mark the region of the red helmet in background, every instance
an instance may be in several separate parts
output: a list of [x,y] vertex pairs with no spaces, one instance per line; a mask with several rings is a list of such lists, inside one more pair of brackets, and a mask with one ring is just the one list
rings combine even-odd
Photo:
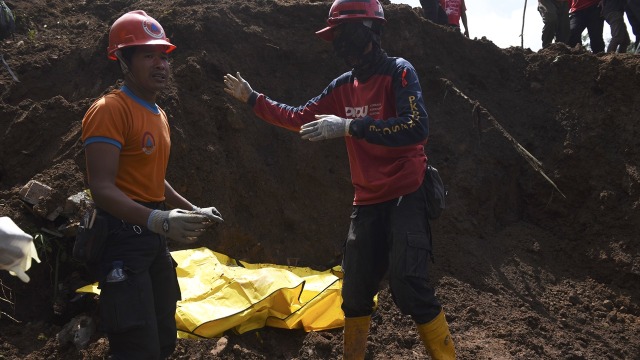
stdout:
[[108,58],[111,60],[117,60],[115,53],[122,48],[143,45],[166,45],[165,53],[169,53],[177,47],[170,43],[161,25],[153,18],[149,16],[142,10],[134,10],[123,15],[115,21],[111,27],[109,35]]
[[315,33],[322,39],[329,42],[333,40],[333,29],[339,25],[345,22],[369,20],[380,22],[382,24],[386,23],[382,6],[379,0],[335,0],[330,9],[327,23],[329,26]]

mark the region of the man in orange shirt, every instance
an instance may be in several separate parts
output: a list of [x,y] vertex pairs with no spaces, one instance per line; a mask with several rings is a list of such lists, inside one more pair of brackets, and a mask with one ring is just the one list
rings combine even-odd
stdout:
[[[181,296],[173,260],[167,246],[167,238],[185,243],[192,243],[214,221],[223,221],[214,207],[203,209],[197,208],[175,191],[165,178],[170,149],[170,130],[166,114],[156,103],[157,96],[166,86],[169,80],[168,54],[176,48],[167,38],[161,25],[141,9],[124,14],[113,23],[109,36],[108,59],[118,60],[124,75],[124,85],[95,101],[88,110],[82,122],[82,138],[85,150],[89,187],[97,209],[97,216],[108,230],[104,249],[92,266],[99,282],[101,326],[108,336],[110,349],[110,359],[164,359],[173,353],[177,336],[175,319],[176,303]],[[166,205],[172,206],[174,210],[165,210]]]

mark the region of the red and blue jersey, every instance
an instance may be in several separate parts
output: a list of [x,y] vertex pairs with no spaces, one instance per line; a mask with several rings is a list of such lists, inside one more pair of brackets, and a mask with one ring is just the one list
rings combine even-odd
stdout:
[[331,82],[320,95],[310,100],[304,105],[295,107],[277,102],[261,94],[254,92],[249,99],[256,115],[269,123],[294,131],[299,131],[302,125],[316,120],[315,115],[329,114],[354,120],[351,127],[353,136],[345,137],[350,164],[352,183],[355,189],[354,205],[368,205],[390,200],[417,190],[423,179],[427,161],[424,148],[429,133],[428,118],[417,73],[409,62],[401,58],[389,57],[383,54],[383,58],[376,63],[374,74],[364,82],[360,82],[350,71],[343,74]]

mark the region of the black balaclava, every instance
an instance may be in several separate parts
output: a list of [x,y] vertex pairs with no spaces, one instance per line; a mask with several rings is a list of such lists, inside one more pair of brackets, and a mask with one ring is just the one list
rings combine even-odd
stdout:
[[[343,59],[348,67],[352,68],[354,74],[359,80],[364,81],[373,73],[373,65],[383,52],[380,46],[380,38],[381,26],[375,22],[369,23],[370,27],[361,22],[348,22],[340,25],[340,34],[334,38],[333,43],[334,50],[337,56]],[[369,43],[373,44],[370,52],[364,53]]]

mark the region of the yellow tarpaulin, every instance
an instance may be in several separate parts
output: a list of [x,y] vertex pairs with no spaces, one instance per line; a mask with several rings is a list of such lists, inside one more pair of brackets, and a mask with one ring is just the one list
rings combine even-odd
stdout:
[[[177,272],[183,300],[177,303],[176,320],[179,337],[186,338],[204,337],[208,338],[221,336],[225,331],[230,330],[241,333],[267,326],[287,329],[322,330],[342,327],[344,323],[340,293],[342,282],[339,276],[339,268],[321,272],[307,268],[266,264],[252,264],[236,260],[205,248],[171,252],[178,265]],[[95,284],[80,288],[79,292],[100,293]]]

